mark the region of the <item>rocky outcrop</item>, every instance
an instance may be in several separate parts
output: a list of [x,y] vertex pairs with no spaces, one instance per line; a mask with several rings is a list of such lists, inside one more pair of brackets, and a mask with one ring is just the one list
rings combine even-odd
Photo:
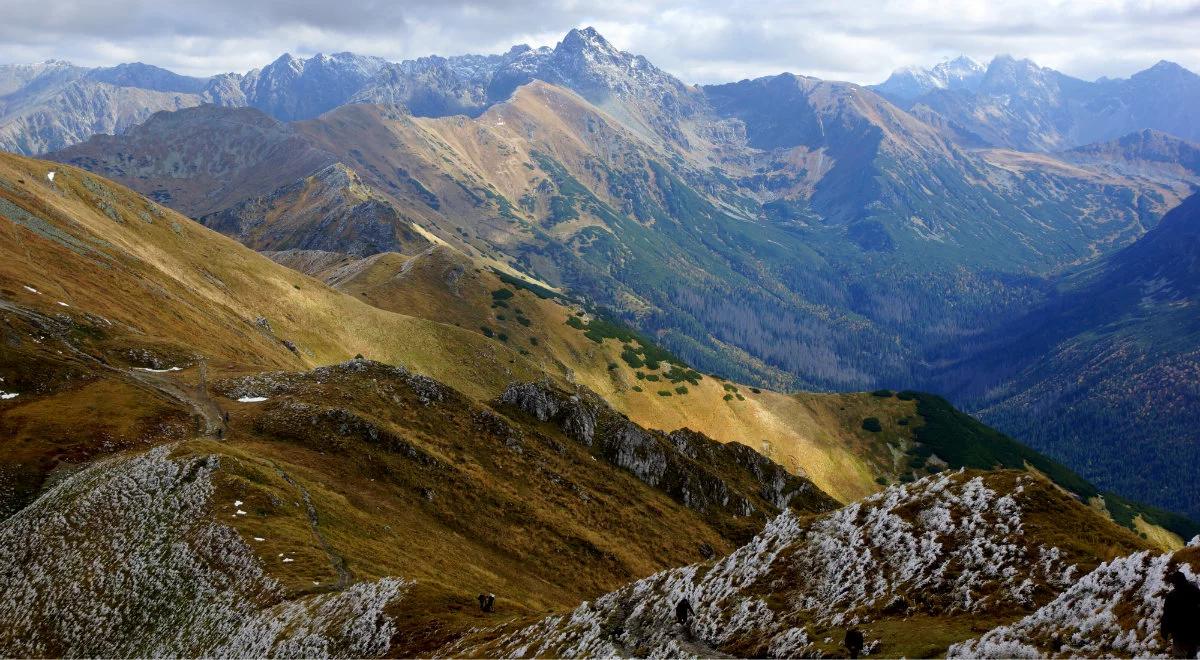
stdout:
[[383,609],[403,596],[411,583],[395,578],[356,584],[342,591],[294,598],[266,572],[254,552],[234,529],[213,520],[213,478],[221,463],[214,455],[172,459],[170,447],[161,447],[144,454],[101,461],[62,482],[24,510],[0,524],[0,654],[7,656],[256,656],[378,656],[386,651],[396,628]]
[[699,433],[684,429],[669,434],[643,428],[614,410],[595,394],[582,389],[577,393],[567,393],[546,382],[512,383],[498,399],[498,404],[553,424],[566,436],[587,447],[592,453],[630,472],[643,482],[661,490],[691,509],[714,515],[765,518],[789,506],[803,512],[826,511],[836,507],[836,503],[807,480],[789,473],[782,466],[738,443],[722,444]]
[[1018,622],[996,628],[979,638],[955,645],[949,650],[948,657],[984,658],[1103,657],[1140,657],[1171,656],[1172,649],[1159,633],[1165,595],[1169,589],[1165,578],[1172,570],[1178,570],[1193,583],[1200,582],[1200,537],[1192,541],[1191,547],[1172,555],[1142,552],[1106,563],[1076,582],[1056,599]]
[[[1016,608],[1032,609],[1074,584],[1078,572],[1063,550],[1047,542],[1033,518],[1047,498],[1077,507],[1048,483],[1028,475],[945,473],[908,485],[898,486],[832,513],[807,521],[788,510],[781,514],[748,544],[721,560],[664,571],[582,605],[568,615],[554,616],[491,641],[466,641],[448,651],[457,655],[600,657],[815,657],[846,652],[839,647],[845,628],[920,614],[925,618],[958,614],[995,615]],[[885,627],[882,634],[867,633],[867,651],[897,655]],[[674,620],[675,604],[686,597],[696,610],[685,633]]]

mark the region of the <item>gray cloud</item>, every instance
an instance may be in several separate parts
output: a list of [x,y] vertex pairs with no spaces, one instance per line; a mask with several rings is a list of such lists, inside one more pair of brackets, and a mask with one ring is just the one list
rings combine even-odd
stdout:
[[998,52],[1024,57],[1080,77],[1124,76],[1166,58],[1200,71],[1200,1],[1083,0],[938,1],[916,0],[849,3],[835,0],[735,2],[727,0],[607,0],[603,3],[578,0],[403,0],[209,0],[205,2],[113,0],[103,3],[85,0],[0,0],[0,62],[29,62],[58,57],[91,66],[139,60],[194,75],[246,70],[268,63],[285,51],[300,55],[348,50],[398,60],[436,53],[501,52],[513,44],[552,45],[571,27],[594,25],[620,48],[640,53],[689,82],[719,82],[786,71],[865,83],[878,82],[897,66],[930,63],[962,53],[985,61]]

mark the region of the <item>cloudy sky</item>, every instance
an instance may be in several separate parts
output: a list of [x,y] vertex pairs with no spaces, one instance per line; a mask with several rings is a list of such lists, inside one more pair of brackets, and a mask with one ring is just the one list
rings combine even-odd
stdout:
[[811,0],[807,2],[715,0],[527,0],[391,0],[194,0],[188,3],[165,0],[0,0],[0,62],[23,63],[55,58],[90,66],[141,60],[193,75],[247,70],[269,62],[285,51],[300,55],[347,50],[399,60],[427,54],[500,53],[513,44],[554,45],[569,28],[593,25],[619,48],[639,53],[690,83],[720,82],[787,71],[863,83],[879,82],[896,66],[933,63],[962,52],[984,62],[1000,52],[1027,58],[1080,77],[1125,76],[1166,58],[1200,72],[1200,0],[1134,1],[1104,0],[880,1]]

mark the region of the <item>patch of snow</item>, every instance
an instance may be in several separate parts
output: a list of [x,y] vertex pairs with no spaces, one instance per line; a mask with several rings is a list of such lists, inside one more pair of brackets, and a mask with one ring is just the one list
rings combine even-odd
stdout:
[[266,401],[269,399],[267,397],[255,396],[244,396],[237,399],[239,402],[248,403],[254,403]]
[[56,172],[57,171],[49,171],[46,176],[49,181],[53,182],[55,178]]
[[29,291],[35,294],[41,295],[41,292],[35,288],[28,285],[24,285],[24,288]]
[[19,396],[19,393],[12,392],[12,393],[8,392],[0,391],[0,400],[8,400]]
[[261,542],[265,541],[265,538],[261,537],[253,537],[253,540],[257,542]]
[[163,369],[148,368],[138,367],[137,369],[145,372],[158,373],[163,373],[180,371],[182,367],[174,366],[169,368]]
[[237,509],[236,514],[234,515],[242,516],[247,515],[247,512],[241,509]]
[[236,507],[240,507],[243,503],[243,501],[241,500],[235,500],[234,505]]
[[284,563],[288,563],[295,562],[293,558],[286,557],[282,559],[283,564]]

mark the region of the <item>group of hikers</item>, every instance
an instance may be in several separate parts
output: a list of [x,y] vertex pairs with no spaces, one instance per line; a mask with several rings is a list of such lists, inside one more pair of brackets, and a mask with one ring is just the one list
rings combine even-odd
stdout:
[[[1173,588],[1165,594],[1160,632],[1163,638],[1171,644],[1172,655],[1177,658],[1196,658],[1200,648],[1200,589],[1178,570],[1173,570],[1165,580]],[[864,650],[865,640],[863,632],[857,629],[850,629],[845,633],[844,646],[850,658],[858,658]],[[689,623],[695,612],[689,599],[685,597],[678,601],[675,607],[675,617],[678,624],[689,637],[691,632]],[[478,599],[481,611],[494,612],[495,595],[480,593]]]

